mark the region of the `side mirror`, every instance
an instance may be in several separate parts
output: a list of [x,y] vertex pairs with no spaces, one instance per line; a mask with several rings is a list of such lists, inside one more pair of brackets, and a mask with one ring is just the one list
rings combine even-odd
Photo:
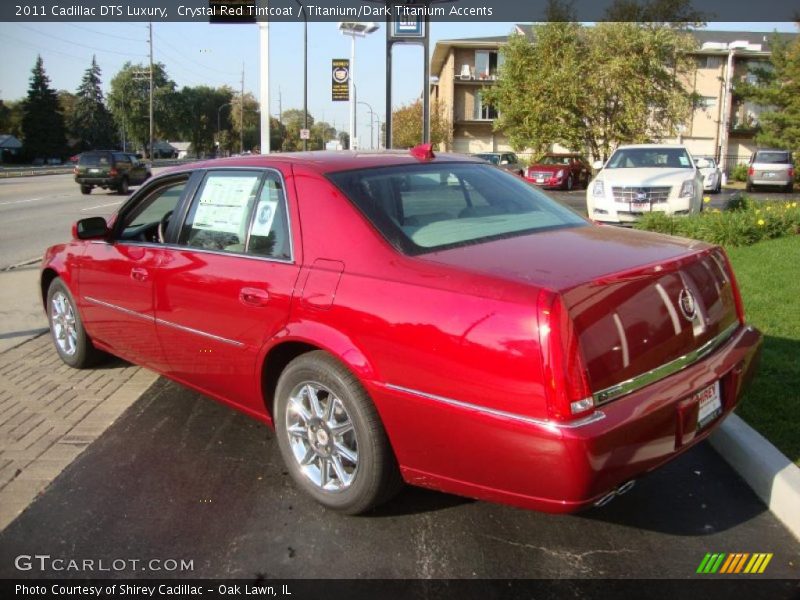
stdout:
[[89,217],[78,221],[74,224],[72,230],[73,238],[81,240],[102,239],[108,235],[109,229],[106,220],[102,217]]
[[695,160],[695,165],[698,169],[707,168],[711,165],[710,164],[708,160],[704,158],[700,158],[700,159]]
[[598,170],[602,169],[604,165],[604,162],[600,160],[595,160],[592,164],[593,169]]

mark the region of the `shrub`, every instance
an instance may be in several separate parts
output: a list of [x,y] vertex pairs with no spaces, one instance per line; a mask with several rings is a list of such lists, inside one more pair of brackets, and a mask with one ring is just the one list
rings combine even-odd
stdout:
[[737,164],[731,172],[731,176],[732,180],[742,182],[746,181],[748,169],[748,165],[744,164]]
[[698,215],[686,216],[669,216],[662,213],[649,213],[634,226],[639,229],[696,239],[727,246],[746,246],[761,240],[800,234],[800,203],[792,201],[755,202],[747,196],[739,196],[732,199],[724,211],[711,209]]

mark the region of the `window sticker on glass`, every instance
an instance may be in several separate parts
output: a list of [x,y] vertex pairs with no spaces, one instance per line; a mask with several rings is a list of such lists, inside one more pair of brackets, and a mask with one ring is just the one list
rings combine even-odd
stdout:
[[203,229],[236,234],[241,230],[243,221],[247,214],[246,207],[249,201],[255,193],[260,179],[256,176],[233,177],[210,177],[205,184],[194,218],[193,229],[199,230]]
[[277,207],[277,200],[267,199],[263,199],[259,201],[252,227],[251,234],[255,236],[268,236],[271,230]]
[[689,160],[687,156],[683,155],[682,155],[678,157],[680,163],[682,167],[688,167],[689,165]]

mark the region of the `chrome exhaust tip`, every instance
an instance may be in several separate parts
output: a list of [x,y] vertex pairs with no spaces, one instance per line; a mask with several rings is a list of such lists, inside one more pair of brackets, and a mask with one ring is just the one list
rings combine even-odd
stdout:
[[635,484],[635,480],[630,480],[625,482],[603,496],[594,503],[594,507],[601,507],[606,505],[618,496],[625,494],[633,488]]

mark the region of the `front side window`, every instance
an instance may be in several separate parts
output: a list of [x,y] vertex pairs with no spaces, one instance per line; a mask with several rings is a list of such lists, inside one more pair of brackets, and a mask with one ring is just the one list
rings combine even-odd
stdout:
[[586,226],[586,221],[513,175],[487,165],[470,163],[451,163],[439,165],[416,165],[370,169],[333,173],[328,176],[366,216],[384,237],[400,251],[410,255],[559,228]]
[[131,240],[155,242],[164,242],[163,237],[170,219],[177,206],[186,185],[187,178],[182,178],[159,187],[148,193],[141,202],[137,203],[132,209],[124,214],[119,237],[123,240]]

